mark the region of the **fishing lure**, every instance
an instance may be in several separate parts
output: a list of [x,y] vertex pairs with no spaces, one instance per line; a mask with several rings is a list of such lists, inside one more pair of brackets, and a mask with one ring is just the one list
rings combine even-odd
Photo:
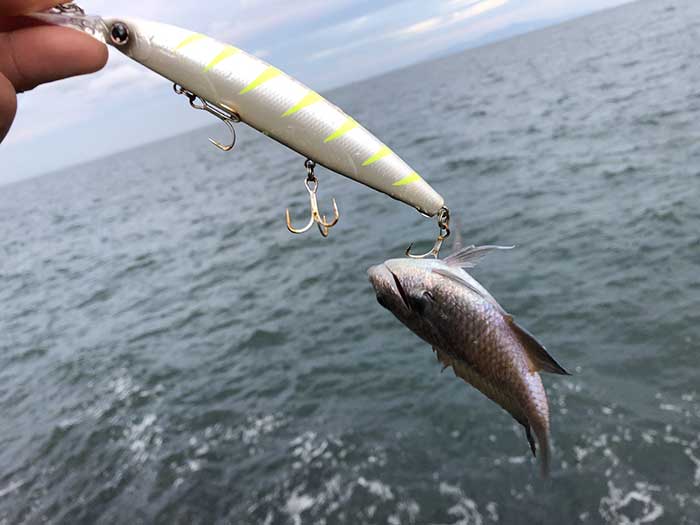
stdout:
[[193,108],[206,111],[220,119],[230,129],[232,141],[225,145],[210,138],[212,143],[221,150],[230,151],[236,144],[235,124],[242,122],[290,148],[306,158],[307,177],[305,183],[310,198],[311,218],[304,228],[294,228],[287,209],[286,220],[288,229],[293,233],[304,233],[316,224],[324,238],[339,219],[338,207],[333,199],[334,217],[330,221],[319,212],[317,200],[318,180],[313,170],[317,164],[350,178],[411,206],[428,217],[437,217],[440,233],[433,249],[422,257],[430,255],[437,257],[442,242],[449,234],[449,212],[442,197],[414,170],[387,146],[351,117],[317,93],[268,63],[236,47],[219,42],[204,35],[162,23],[128,18],[104,18],[86,15],[76,4],[67,3],[33,16],[47,22],[77,28],[112,46],[131,59],[173,82],[175,92],[186,97]]

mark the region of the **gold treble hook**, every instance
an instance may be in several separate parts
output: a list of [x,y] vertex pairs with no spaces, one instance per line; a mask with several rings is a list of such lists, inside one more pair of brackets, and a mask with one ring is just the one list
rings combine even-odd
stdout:
[[448,207],[443,207],[438,213],[438,224],[440,231],[437,239],[432,249],[428,252],[422,255],[414,255],[410,253],[413,246],[413,242],[406,251],[406,256],[413,259],[423,259],[432,256],[438,260],[440,250],[444,241],[449,237],[451,232],[449,227],[450,219],[450,213]]
[[321,216],[318,207],[317,195],[318,185],[318,180],[314,173],[316,164],[311,160],[307,160],[305,164],[307,171],[307,177],[305,184],[307,190],[309,194],[311,211],[311,216],[307,225],[300,229],[294,228],[292,225],[289,209],[286,210],[286,222],[288,230],[294,234],[301,234],[310,230],[315,222],[323,238],[328,237],[330,228],[334,227],[338,222],[340,217],[338,207],[335,199],[332,199],[334,214],[334,219],[330,222],[328,222],[325,215]]
[[186,96],[189,100],[190,106],[195,109],[205,111],[213,115],[222,121],[229,129],[232,135],[232,140],[230,144],[225,145],[211,138],[208,139],[214,146],[225,152],[231,151],[235,146],[237,138],[235,129],[233,124],[241,122],[240,116],[234,111],[227,107],[227,113],[203,99],[192,92],[187,90],[178,84],[174,84],[173,89],[177,94]]

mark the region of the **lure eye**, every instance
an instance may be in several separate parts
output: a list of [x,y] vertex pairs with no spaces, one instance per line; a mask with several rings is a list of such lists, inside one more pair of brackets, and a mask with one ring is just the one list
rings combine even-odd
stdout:
[[118,46],[122,46],[127,44],[130,36],[128,27],[122,22],[118,22],[112,25],[110,36],[113,43]]

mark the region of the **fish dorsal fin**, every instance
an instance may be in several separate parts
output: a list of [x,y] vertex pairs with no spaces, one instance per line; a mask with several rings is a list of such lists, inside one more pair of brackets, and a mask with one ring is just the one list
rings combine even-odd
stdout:
[[513,331],[525,349],[530,364],[531,372],[542,371],[562,375],[570,375],[562,366],[558,364],[554,358],[548,353],[544,346],[540,343],[527,331],[518,325],[512,318],[507,318],[508,322]]
[[474,268],[482,258],[491,252],[501,250],[510,250],[514,248],[513,246],[508,247],[498,246],[480,246],[478,247],[473,245],[460,250],[450,255],[443,260],[448,266],[469,269]]

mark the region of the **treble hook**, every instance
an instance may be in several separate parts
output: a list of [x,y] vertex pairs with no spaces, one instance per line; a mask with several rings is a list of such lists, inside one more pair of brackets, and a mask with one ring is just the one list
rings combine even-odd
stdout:
[[422,255],[414,255],[410,253],[413,246],[413,242],[406,251],[406,256],[413,259],[422,259],[431,256],[438,260],[440,250],[444,241],[449,237],[451,232],[449,227],[450,219],[450,210],[446,207],[442,207],[438,214],[438,224],[440,231],[439,235],[432,249],[428,252]]
[[318,180],[314,173],[316,164],[311,160],[307,159],[305,166],[307,170],[307,177],[305,184],[307,190],[309,194],[311,211],[311,216],[307,225],[300,229],[294,228],[291,223],[291,218],[289,209],[286,210],[286,222],[288,230],[294,234],[301,234],[307,232],[316,223],[321,234],[324,238],[329,236],[329,229],[335,226],[338,222],[340,217],[338,207],[335,199],[332,199],[334,214],[334,219],[328,223],[325,215],[321,216],[318,207],[317,196],[318,184]]
[[224,123],[229,129],[232,135],[232,141],[229,145],[225,145],[211,138],[208,140],[216,147],[225,152],[231,151],[235,146],[237,138],[236,132],[233,124],[242,122],[240,116],[234,111],[229,108],[225,108],[230,112],[227,113],[190,91],[177,84],[173,84],[173,88],[176,94],[186,96],[189,100],[190,106],[195,109],[205,111],[213,115]]

